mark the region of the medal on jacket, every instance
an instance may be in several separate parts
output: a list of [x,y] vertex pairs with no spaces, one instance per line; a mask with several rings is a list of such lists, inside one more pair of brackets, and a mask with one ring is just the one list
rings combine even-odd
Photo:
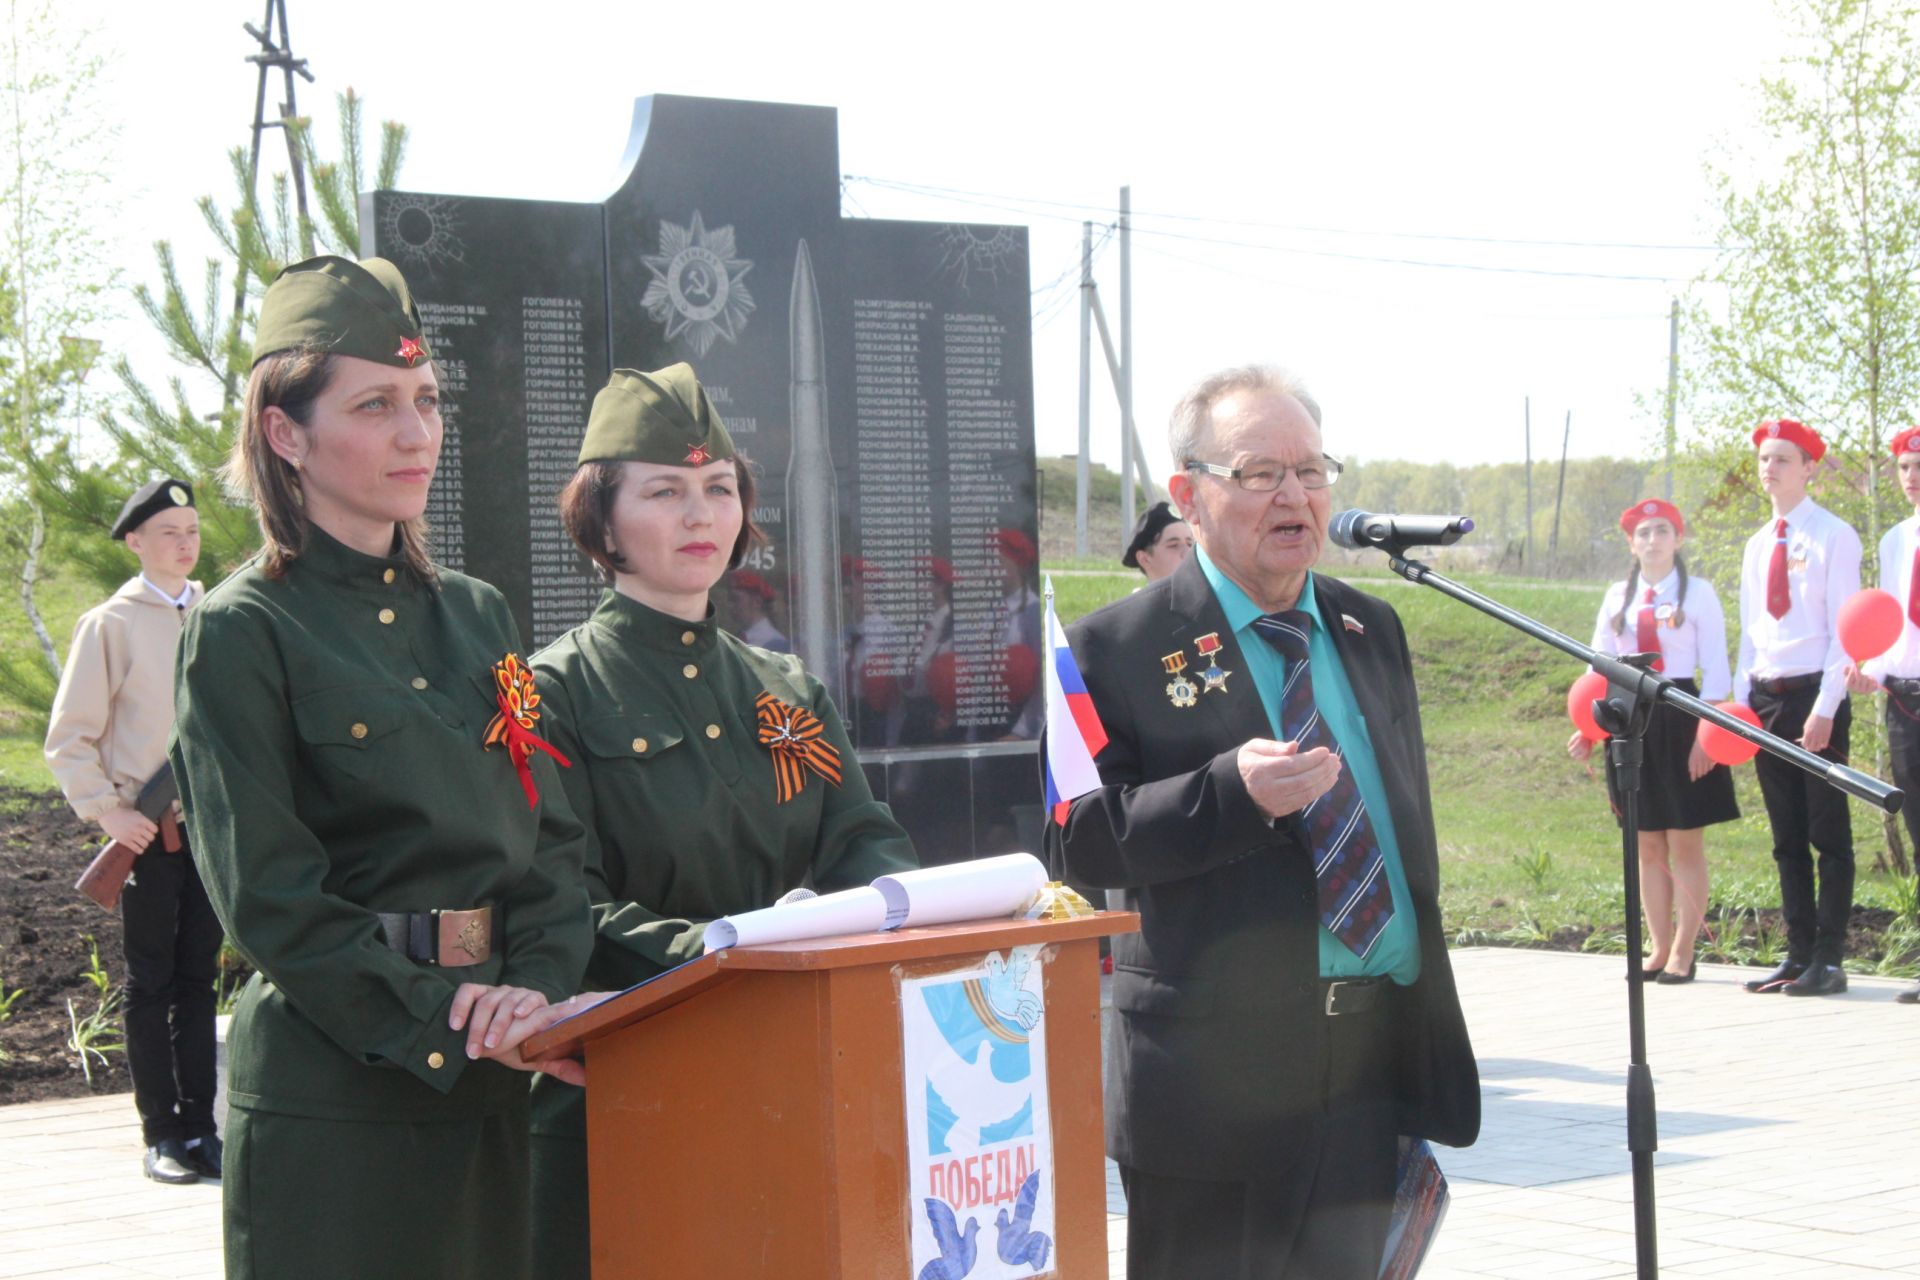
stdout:
[[1183,651],[1177,651],[1161,658],[1165,671],[1175,677],[1166,687],[1166,692],[1173,706],[1180,708],[1192,707],[1196,703],[1198,691],[1192,681],[1184,674],[1187,664],[1187,660]]
[[770,750],[775,772],[776,800],[784,804],[803,791],[809,770],[837,787],[842,781],[840,756],[836,748],[822,739],[824,725],[808,708],[785,703],[764,690],[755,701],[759,742]]
[[487,726],[483,738],[483,750],[505,744],[530,808],[537,807],[538,793],[529,762],[535,750],[549,754],[561,767],[571,767],[571,762],[558,750],[532,732],[539,719],[539,696],[532,673],[515,653],[509,652],[493,666],[498,710]]
[[1223,647],[1217,632],[1207,634],[1195,640],[1195,646],[1201,657],[1207,660],[1209,666],[1200,674],[1204,684],[1204,692],[1226,691],[1226,679],[1233,673],[1221,668],[1218,664],[1216,655]]

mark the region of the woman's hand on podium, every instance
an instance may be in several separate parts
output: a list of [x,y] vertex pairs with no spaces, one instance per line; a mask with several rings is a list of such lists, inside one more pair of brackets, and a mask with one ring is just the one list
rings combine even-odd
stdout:
[[450,1008],[449,1027],[456,1031],[466,1028],[468,1032],[466,1052],[469,1059],[478,1059],[498,1047],[511,1026],[549,1004],[546,995],[537,990],[512,986],[462,982],[457,988]]
[[557,1057],[529,1060],[522,1055],[519,1047],[525,1040],[557,1023],[617,994],[617,992],[579,993],[558,1004],[542,1004],[523,1016],[516,1016],[498,1038],[498,1043],[490,1043],[481,1056],[493,1059],[515,1069],[532,1072],[542,1072],[573,1085],[584,1086],[586,1081],[584,1065],[580,1059]]

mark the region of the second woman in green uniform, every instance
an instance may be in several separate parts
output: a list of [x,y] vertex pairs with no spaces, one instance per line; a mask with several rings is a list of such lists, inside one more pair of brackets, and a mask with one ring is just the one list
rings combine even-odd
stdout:
[[[595,399],[575,476],[562,496],[562,517],[573,539],[613,582],[590,618],[535,656],[533,666],[554,743],[574,761],[563,783],[589,834],[585,871],[598,931],[586,986],[621,989],[700,955],[707,921],[768,905],[797,887],[833,892],[916,864],[912,843],[884,805],[873,798],[834,705],[796,658],[750,646],[714,623],[709,593],[758,535],[750,520],[754,480],[689,367],[682,364],[651,374],[619,369]],[[575,1088],[542,1078],[534,1099],[534,1195],[537,1255],[557,1280],[589,1275],[583,1095]]]

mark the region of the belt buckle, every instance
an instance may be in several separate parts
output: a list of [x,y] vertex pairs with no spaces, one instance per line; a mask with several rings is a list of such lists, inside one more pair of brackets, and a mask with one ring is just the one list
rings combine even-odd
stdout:
[[1340,989],[1350,984],[1339,980],[1328,982],[1324,1005],[1324,1012],[1327,1017],[1341,1016],[1340,1010],[1336,1008],[1338,1001],[1338,993]]
[[433,962],[440,967],[463,967],[484,962],[491,954],[491,908],[469,910],[434,909],[429,913],[433,921],[435,943]]

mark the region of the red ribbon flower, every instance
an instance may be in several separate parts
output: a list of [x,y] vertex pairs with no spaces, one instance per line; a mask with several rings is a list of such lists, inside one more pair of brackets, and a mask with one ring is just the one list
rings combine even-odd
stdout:
[[561,752],[531,731],[539,719],[540,697],[532,674],[516,654],[509,652],[493,668],[496,684],[497,713],[488,724],[483,739],[484,749],[505,743],[530,807],[537,807],[538,795],[529,762],[536,749],[550,756],[562,767],[571,767],[571,762]]
[[824,727],[818,718],[806,708],[784,703],[767,692],[762,692],[756,700],[759,742],[770,749],[776,774],[776,794],[778,802],[785,803],[803,790],[808,769],[838,787],[842,781],[840,757],[836,748],[821,739]]

